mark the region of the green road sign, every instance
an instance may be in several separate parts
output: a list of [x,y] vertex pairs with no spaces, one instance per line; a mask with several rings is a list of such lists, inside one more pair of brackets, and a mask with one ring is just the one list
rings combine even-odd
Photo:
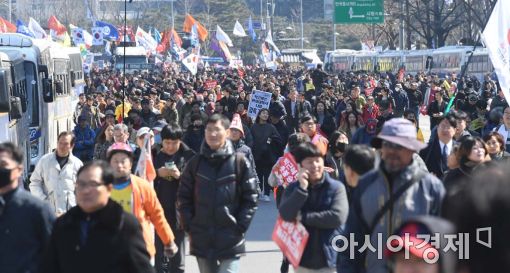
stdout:
[[337,24],[353,24],[376,23],[384,23],[384,0],[335,0],[335,5],[334,22]]

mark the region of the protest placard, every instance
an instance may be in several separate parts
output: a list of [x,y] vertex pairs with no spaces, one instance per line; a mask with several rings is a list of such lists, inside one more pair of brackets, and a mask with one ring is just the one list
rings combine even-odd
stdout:
[[261,109],[268,109],[270,104],[272,93],[256,90],[252,93],[248,108],[248,116],[254,120],[255,120],[258,114]]

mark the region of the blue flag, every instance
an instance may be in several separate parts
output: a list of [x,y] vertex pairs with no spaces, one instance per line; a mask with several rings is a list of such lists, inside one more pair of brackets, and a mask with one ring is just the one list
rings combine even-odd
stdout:
[[96,27],[102,27],[103,38],[114,40],[118,40],[119,36],[119,33],[117,29],[114,25],[104,22],[100,21],[96,21],[95,24]]
[[249,34],[252,38],[253,42],[256,42],[257,38],[253,25],[252,19],[250,15],[250,17],[248,23],[248,30]]
[[16,22],[17,29],[17,33],[23,34],[24,35],[35,38],[35,36],[33,32],[24,24],[22,20],[18,19]]
[[161,42],[162,37],[160,32],[155,28],[154,29],[154,37],[157,43],[160,44]]
[[192,26],[191,33],[191,44],[194,48],[195,47],[199,46],[199,36],[197,28],[197,24],[195,24]]

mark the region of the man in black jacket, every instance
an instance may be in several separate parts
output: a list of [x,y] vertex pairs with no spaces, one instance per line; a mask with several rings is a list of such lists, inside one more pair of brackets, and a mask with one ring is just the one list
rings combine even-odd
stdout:
[[19,187],[19,180],[23,173],[23,154],[13,143],[2,143],[0,146],[0,272],[5,273],[28,272],[36,272],[41,258],[42,251],[49,240],[52,226],[55,219],[54,213],[46,203]]
[[42,258],[41,273],[90,272],[119,273],[130,272],[153,272],[149,256],[142,233],[141,225],[133,215],[124,211],[120,205],[110,199],[114,177],[113,171],[105,161],[93,161],[84,165],[77,173],[76,192],[77,205],[57,220],[48,246]]
[[[176,255],[168,260],[168,271],[172,273],[183,273],[185,269],[185,248],[184,232],[178,225],[177,215],[176,210],[177,194],[181,173],[188,162],[195,154],[187,145],[182,142],[183,134],[182,129],[177,125],[166,125],[162,130],[160,134],[162,139],[162,148],[155,158],[154,166],[157,171],[157,177],[154,185],[159,200],[164,210],[166,219],[175,235],[175,243],[179,249]],[[155,268],[158,273],[166,272],[163,270],[164,246],[161,240],[156,235],[155,247],[156,245]]]
[[178,191],[178,210],[183,228],[189,234],[190,242],[190,253],[197,257],[198,264],[201,272],[238,272],[239,258],[245,251],[245,234],[257,208],[257,191],[256,176],[248,160],[243,156],[234,152],[233,144],[227,139],[227,130],[230,125],[230,121],[222,115],[215,114],[210,117],[206,126],[205,141],[202,145],[200,154],[193,157],[184,169]]

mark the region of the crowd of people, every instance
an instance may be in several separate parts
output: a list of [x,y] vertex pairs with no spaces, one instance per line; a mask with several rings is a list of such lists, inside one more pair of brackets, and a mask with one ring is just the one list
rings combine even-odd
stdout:
[[[319,64],[315,70],[281,67],[274,71],[256,67],[222,70],[207,68],[194,76],[189,73],[172,71],[135,73],[124,78],[119,72],[105,70],[91,72],[74,114],[76,126],[72,132],[63,132],[58,137],[57,149],[41,158],[30,176],[29,193],[18,186],[24,156],[10,143],[0,145],[0,272],[185,272],[185,239],[188,234],[191,255],[196,256],[201,273],[243,272],[238,263],[245,250],[245,235],[260,203],[275,199],[280,217],[287,222],[299,221],[310,234],[297,272],[457,272],[506,272],[510,266],[505,258],[510,250],[503,242],[507,235],[510,193],[507,178],[509,168],[504,167],[510,154],[510,110],[499,84],[487,76],[482,84],[477,78],[425,74],[395,75],[388,73],[327,73]],[[366,243],[376,247],[381,240],[409,235],[416,240],[422,235],[467,233],[476,238],[476,228],[492,227],[493,248],[471,244],[471,259],[463,260],[433,244],[406,246],[401,251],[367,250]],[[156,175],[153,182],[139,177],[137,170],[148,141]],[[271,93],[269,108],[258,109],[255,119],[248,115],[253,90]],[[291,180],[278,169],[282,160],[291,160],[298,167]],[[333,240],[340,235],[358,242],[343,252]],[[430,139],[424,139],[420,117],[430,116]],[[422,255],[433,248],[439,254],[439,261],[430,265]],[[279,272],[289,272],[289,263],[284,256]],[[411,258],[403,256],[404,250],[411,252]]]

